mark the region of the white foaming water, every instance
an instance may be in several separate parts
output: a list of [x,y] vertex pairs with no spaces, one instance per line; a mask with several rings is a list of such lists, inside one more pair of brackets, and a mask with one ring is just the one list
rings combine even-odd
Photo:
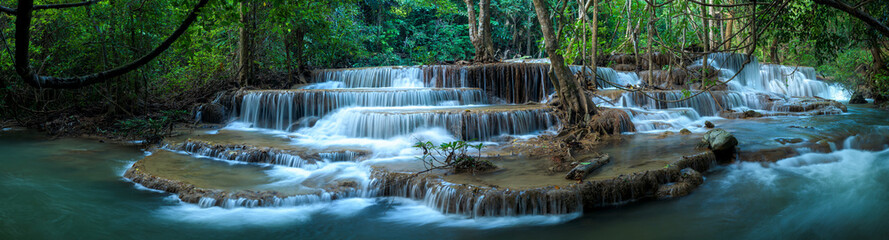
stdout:
[[889,210],[885,202],[889,201],[889,160],[889,150],[875,152],[848,149],[829,153],[810,153],[764,165],[760,163],[743,163],[731,166],[725,177],[715,182],[720,188],[716,198],[729,204],[748,205],[752,204],[761,206],[746,209],[746,214],[769,216],[757,223],[757,235],[765,236],[798,235],[802,225],[807,229],[816,229],[820,232],[829,233],[845,229],[881,229],[883,223],[860,220],[865,219],[878,219]]
[[690,108],[677,108],[666,110],[660,110],[650,111],[637,108],[633,108],[627,111],[628,114],[631,118],[637,132],[657,132],[671,130],[679,130],[699,121],[701,118],[695,110]]
[[[792,96],[819,97],[836,100],[845,100],[849,98],[849,94],[841,87],[816,80],[815,68],[788,66],[773,64],[760,64],[755,57],[751,57],[751,62],[744,65],[748,55],[733,53],[713,53],[708,56],[710,65],[720,70],[720,80],[724,81],[732,79],[729,83],[729,89],[739,91],[757,91],[768,92]],[[700,60],[697,64],[701,65],[704,61]]]
[[[815,97],[837,100],[847,100],[850,93],[841,87],[816,80],[815,68],[807,67],[797,67],[769,64],[760,64],[754,57],[745,65],[748,56],[742,54],[724,53],[708,54],[707,62],[718,70],[720,80],[725,81],[731,80],[728,84],[730,91],[702,93],[683,101],[677,101],[685,98],[689,95],[680,91],[670,91],[650,92],[648,96],[635,92],[623,93],[617,100],[592,98],[598,105],[628,109],[637,131],[647,132],[673,131],[697,125],[701,116],[717,116],[722,109],[745,111],[750,109],[763,110],[774,110],[766,108],[770,99],[788,99],[792,96]],[[686,108],[695,114],[679,114],[669,109],[677,109]],[[599,75],[607,75],[615,71],[599,70]],[[703,66],[703,58],[692,65]]]
[[412,66],[410,67],[381,67],[354,69],[333,70],[321,71],[315,72],[314,79],[323,79],[326,81],[341,82],[343,88],[374,88],[387,87],[410,88],[420,88],[425,87],[422,76],[423,72],[420,67]]
[[408,136],[419,130],[437,128],[447,129],[450,134],[468,140],[474,139],[486,140],[503,135],[527,134],[532,132],[550,129],[558,124],[556,117],[548,111],[542,109],[518,110],[507,112],[478,112],[444,111],[449,108],[427,106],[425,107],[389,107],[385,108],[369,107],[357,107],[341,109],[321,119],[313,127],[300,129],[297,133],[304,136],[339,136],[353,138],[387,139]]
[[331,204],[325,203],[292,207],[272,208],[227,208],[215,207],[203,208],[197,205],[192,204],[180,203],[179,205],[163,207],[157,211],[158,216],[173,222],[179,222],[200,223],[210,227],[221,228],[236,228],[252,226],[278,226],[304,223],[310,220],[312,216],[326,209]]
[[380,220],[396,223],[414,225],[434,225],[444,227],[452,227],[486,229],[535,225],[552,225],[562,223],[579,217],[582,214],[578,213],[559,215],[535,215],[500,217],[485,217],[469,218],[463,215],[445,214],[438,210],[428,207],[424,203],[404,198],[387,198],[395,204],[392,210],[386,212]]
[[322,82],[310,84],[305,86],[301,87],[301,89],[333,89],[344,88],[344,86],[343,82],[337,81],[325,81],[327,82]]
[[436,143],[445,142],[450,142],[456,140],[454,136],[446,130],[442,128],[434,128],[416,129],[411,133],[406,135],[402,135],[386,139],[362,138],[350,137],[335,133],[337,130],[338,125],[333,125],[326,128],[313,128],[298,132],[294,134],[293,144],[301,146],[323,149],[328,148],[350,148],[367,149],[372,150],[373,158],[407,155],[413,156],[417,152],[411,147],[418,141],[431,141]]

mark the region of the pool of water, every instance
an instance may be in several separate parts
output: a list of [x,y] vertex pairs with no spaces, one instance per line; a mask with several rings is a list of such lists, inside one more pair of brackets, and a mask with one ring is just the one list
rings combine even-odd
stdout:
[[[146,155],[138,148],[82,139],[49,139],[30,131],[1,131],[0,139],[0,239],[190,239],[195,237],[222,239],[267,238],[334,239],[562,239],[571,238],[670,239],[683,238],[734,239],[882,238],[888,235],[889,203],[889,150],[855,150],[855,144],[841,145],[833,153],[811,153],[770,163],[737,163],[721,166],[707,174],[705,184],[689,196],[670,201],[650,201],[603,209],[581,215],[504,217],[472,219],[442,214],[415,201],[400,198],[348,199],[323,204],[283,208],[204,208],[179,202],[175,196],[139,187],[121,177],[126,168]],[[830,128],[849,129],[850,135],[863,134],[887,125],[885,113],[856,108],[846,115],[791,119],[794,123],[772,119],[716,122],[723,127],[737,131],[747,128],[760,132],[770,126],[785,133],[775,133],[774,137],[798,137],[809,140],[822,135]],[[764,145],[774,136],[739,132],[742,143]],[[815,128],[790,128],[790,125]]]

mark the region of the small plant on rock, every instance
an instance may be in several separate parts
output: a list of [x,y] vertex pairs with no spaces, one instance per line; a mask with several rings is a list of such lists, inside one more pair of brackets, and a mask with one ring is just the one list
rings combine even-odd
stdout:
[[[437,169],[449,169],[456,173],[470,172],[474,174],[480,172],[490,170],[496,168],[490,161],[484,160],[480,160],[483,144],[472,145],[464,141],[459,141],[447,142],[436,145],[429,141],[419,141],[413,147],[420,149],[423,153],[418,157],[424,164],[426,170],[416,173],[418,174]],[[472,157],[469,152],[470,149],[476,149],[478,153],[477,157]]]

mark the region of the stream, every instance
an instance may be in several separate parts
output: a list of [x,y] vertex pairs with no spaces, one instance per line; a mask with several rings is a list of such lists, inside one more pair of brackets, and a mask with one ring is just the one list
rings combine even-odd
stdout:
[[[125,169],[146,154],[137,148],[70,138],[50,140],[30,131],[7,130],[0,133],[0,161],[4,166],[0,171],[0,237],[6,239],[79,237],[87,239],[98,238],[149,239],[184,239],[198,236],[225,239],[262,238],[323,238],[334,239],[379,238],[464,239],[477,238],[500,239],[520,239],[576,237],[651,239],[682,238],[721,238],[738,239],[761,238],[879,238],[889,233],[883,226],[889,216],[889,152],[884,144],[879,151],[857,150],[854,137],[832,153],[809,153],[767,164],[748,162],[735,163],[716,168],[707,175],[705,184],[689,196],[668,201],[649,201],[602,209],[581,215],[500,217],[469,219],[440,213],[416,201],[402,198],[355,198],[335,201],[331,203],[283,208],[205,208],[181,202],[169,194],[137,187],[121,177]],[[763,120],[773,123],[738,124],[737,128],[762,129],[778,122],[850,129],[855,135],[887,128],[886,113],[871,108],[851,106],[848,114],[839,116],[777,117]]]

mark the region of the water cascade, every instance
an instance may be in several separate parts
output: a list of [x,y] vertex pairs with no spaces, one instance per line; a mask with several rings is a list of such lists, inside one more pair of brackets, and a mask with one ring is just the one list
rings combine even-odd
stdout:
[[[561,215],[582,211],[584,207],[615,204],[655,196],[662,185],[675,183],[686,167],[704,172],[716,160],[712,152],[667,162],[666,167],[632,174],[623,174],[613,179],[584,182],[562,188],[551,186],[522,189],[501,188],[494,185],[453,184],[436,177],[412,177],[409,172],[415,172],[417,151],[411,147],[417,139],[443,141],[462,140],[501,143],[513,139],[559,129],[559,120],[548,105],[541,104],[554,92],[548,63],[500,63],[468,66],[424,66],[321,70],[313,72],[313,83],[299,89],[243,91],[233,99],[235,120],[229,130],[255,131],[280,137],[287,144],[270,147],[212,143],[188,140],[170,149],[203,158],[258,164],[275,167],[273,179],[286,179],[276,184],[304,186],[312,191],[296,193],[249,191],[219,193],[185,189],[179,189],[180,200],[206,207],[285,207],[324,203],[346,198],[399,197],[417,200],[427,207],[448,214],[458,214],[472,218],[529,215]],[[731,91],[663,90],[642,92],[624,91],[616,88],[643,84],[637,73],[598,67],[595,75],[585,66],[570,66],[572,72],[589,75],[585,84],[594,84],[601,89],[594,101],[603,108],[601,121],[611,120],[606,115],[619,116],[613,125],[616,131],[653,131],[678,130],[717,116],[725,109],[779,111],[795,108],[789,95],[821,96],[830,92],[832,87],[814,79],[814,70],[807,67],[788,73],[789,67],[752,62],[742,69],[745,59],[742,55],[713,54],[709,62],[722,72],[722,78],[740,72],[730,87]],[[151,176],[134,172],[134,181],[155,182]],[[814,106],[821,103],[811,101],[805,103]],[[387,163],[397,169],[389,172]],[[694,96],[686,101],[677,101],[689,96]],[[788,84],[775,85],[779,80]]]
[[[820,97],[828,99],[842,100],[849,98],[841,87],[835,86],[816,80],[816,74],[814,68],[808,67],[787,66],[774,64],[760,64],[755,57],[751,56],[748,63],[748,55],[733,53],[713,53],[708,56],[710,64],[720,70],[720,80],[725,81],[730,80],[728,89],[739,91],[762,91],[792,96],[811,97]],[[696,64],[702,64],[701,60]]]
[[432,128],[436,127],[445,129],[458,138],[468,140],[474,139],[481,140],[489,140],[501,135],[527,134],[552,128],[558,125],[558,119],[547,109],[540,108],[532,109],[518,109],[488,110],[469,108],[432,108],[418,111],[414,108],[393,110],[392,108],[350,108],[341,110],[318,122],[315,126],[304,131],[308,135],[339,135],[348,137],[384,139],[402,135],[408,135],[419,129]]
[[481,90],[472,88],[450,89],[397,89],[377,88],[375,89],[336,89],[312,90],[249,91],[243,96],[240,102],[240,115],[241,121],[252,123],[254,127],[290,131],[297,127],[307,127],[312,119],[307,117],[320,117],[340,108],[358,106],[390,107],[399,106],[475,105],[488,103],[487,97]]

